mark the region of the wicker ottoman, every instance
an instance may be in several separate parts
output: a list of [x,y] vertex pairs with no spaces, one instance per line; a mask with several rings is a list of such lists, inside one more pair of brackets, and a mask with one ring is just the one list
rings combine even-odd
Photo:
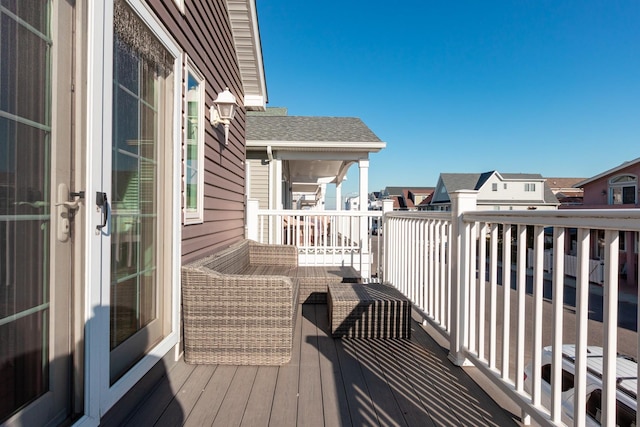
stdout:
[[371,284],[367,285],[359,284],[337,283],[328,285],[328,293],[327,300],[332,337],[365,338],[410,338],[411,306],[409,300],[393,287],[381,284]]

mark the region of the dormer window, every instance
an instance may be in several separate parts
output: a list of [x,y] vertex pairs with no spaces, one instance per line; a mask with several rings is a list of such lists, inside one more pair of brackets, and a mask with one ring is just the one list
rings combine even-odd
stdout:
[[609,180],[609,204],[615,205],[622,204],[637,204],[637,177],[633,175],[619,175]]

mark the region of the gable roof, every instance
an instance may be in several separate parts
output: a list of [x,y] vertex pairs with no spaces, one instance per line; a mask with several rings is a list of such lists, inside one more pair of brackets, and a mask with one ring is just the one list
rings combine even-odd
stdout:
[[640,157],[633,160],[624,162],[620,165],[608,170],[601,173],[593,177],[589,178],[574,185],[574,187],[578,188],[582,187],[587,184],[599,179],[608,175],[613,174],[623,169],[636,164],[640,162]]
[[[496,171],[481,173],[443,173],[439,176],[448,194],[455,191],[464,190],[479,190],[493,174],[498,175],[501,179],[506,181],[519,180],[544,180],[544,185],[543,202],[550,204],[559,204],[557,199],[545,181],[541,174],[509,173],[499,173]],[[446,200],[439,200],[433,203],[449,203],[450,199]],[[512,201],[504,201],[507,202],[514,202]]]
[[246,137],[247,143],[261,141],[263,146],[265,141],[293,142],[304,144],[315,142],[342,143],[346,142],[355,143],[366,143],[377,148],[384,148],[385,144],[358,118],[348,117],[323,117],[301,116],[286,116],[264,115],[247,115]]

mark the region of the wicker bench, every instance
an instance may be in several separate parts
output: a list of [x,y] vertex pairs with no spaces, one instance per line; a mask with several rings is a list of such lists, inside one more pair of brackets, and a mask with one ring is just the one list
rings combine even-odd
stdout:
[[355,270],[336,267],[298,267],[298,252],[295,246],[261,244],[248,240],[243,240],[222,251],[182,267],[182,298],[184,330],[185,362],[195,364],[268,365],[281,365],[290,361],[294,328],[299,302],[325,302],[328,283],[344,280],[357,281]]
[[356,284],[330,284],[328,294],[328,309],[332,336],[337,337],[360,338],[410,338],[411,328],[411,305],[408,299],[393,287],[382,284],[372,284],[368,285]]

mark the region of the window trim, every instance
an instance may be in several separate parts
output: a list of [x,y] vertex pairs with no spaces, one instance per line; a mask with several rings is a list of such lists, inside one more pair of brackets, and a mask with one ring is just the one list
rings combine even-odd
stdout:
[[[638,204],[638,177],[633,174],[626,173],[624,174],[617,175],[609,179],[608,183],[609,187],[609,192],[608,201],[609,205],[634,205]],[[634,199],[633,203],[624,203],[624,188],[633,188]],[[616,189],[620,189],[620,202],[618,203],[615,202],[614,192]],[[621,180],[626,177],[631,178],[628,180]]]
[[[205,135],[205,104],[206,80],[190,58],[185,54],[184,69],[185,75],[183,91],[184,95],[184,101],[183,164],[185,175],[183,178],[183,212],[185,225],[196,224],[200,224],[204,222],[204,167]],[[197,160],[196,169],[198,173],[197,180],[196,209],[188,209],[187,202],[187,173],[188,149],[189,147],[187,135],[188,127],[188,93],[189,75],[192,75],[198,82],[198,98],[199,106],[198,110],[197,151]]]

